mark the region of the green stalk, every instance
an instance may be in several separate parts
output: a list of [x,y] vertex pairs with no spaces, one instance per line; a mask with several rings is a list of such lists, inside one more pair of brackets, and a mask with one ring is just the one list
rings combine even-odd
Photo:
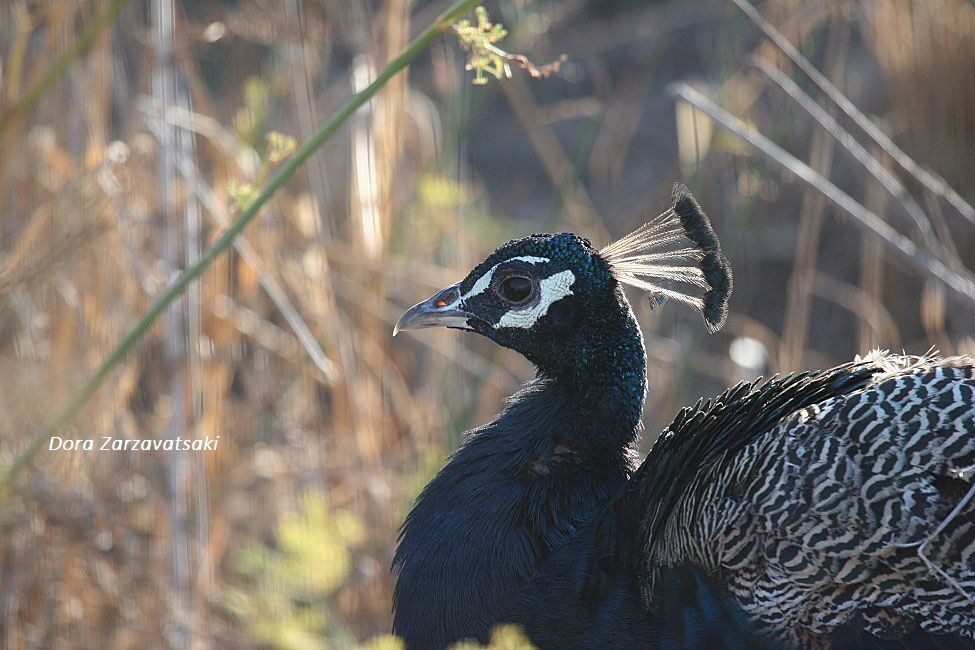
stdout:
[[235,237],[252,221],[259,211],[317,149],[321,147],[355,111],[368,101],[395,75],[403,69],[449,27],[451,22],[483,0],[458,0],[432,24],[421,32],[402,52],[386,65],[373,82],[346,102],[324,125],[289,158],[267,182],[260,193],[217,240],[194,264],[186,268],[166,291],[161,294],[69,402],[45,428],[37,434],[0,477],[0,493],[5,492],[49,439],[74,419],[110,373],[145,334],[164,311],[207,267],[231,245]]
[[79,37],[45,72],[42,76],[15,105],[0,115],[0,135],[15,122],[16,118],[29,112],[43,95],[64,73],[71,64],[88,50],[104,29],[111,25],[122,10],[129,4],[130,0],[115,0],[89,23]]

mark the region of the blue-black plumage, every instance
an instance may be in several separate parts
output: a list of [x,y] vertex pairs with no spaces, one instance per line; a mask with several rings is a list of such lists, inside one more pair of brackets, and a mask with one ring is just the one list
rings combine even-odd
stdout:
[[486,641],[493,627],[510,621],[521,626],[535,645],[545,648],[588,647],[734,648],[769,647],[884,647],[887,642],[971,644],[975,634],[975,562],[975,415],[975,373],[972,359],[909,358],[878,354],[835,368],[744,384],[680,412],[637,469],[636,446],[647,385],[645,343],[621,286],[627,285],[695,307],[713,332],[724,322],[732,284],[730,269],[709,220],[685,187],[676,186],[672,208],[631,234],[598,251],[586,240],[570,233],[536,235],[504,244],[457,283],[407,311],[396,330],[437,325],[474,331],[519,352],[536,365],[539,375],[511,399],[496,420],[472,432],[421,494],[403,526],[395,560],[394,630],[412,648],[442,648],[462,639]]

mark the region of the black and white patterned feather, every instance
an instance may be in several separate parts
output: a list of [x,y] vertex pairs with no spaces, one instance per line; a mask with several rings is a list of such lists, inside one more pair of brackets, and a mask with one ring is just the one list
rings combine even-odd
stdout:
[[653,612],[662,570],[690,564],[705,570],[739,602],[758,629],[779,644],[804,648],[845,645],[858,634],[876,644],[886,640],[930,644],[949,635],[968,648],[975,642],[975,360],[904,357],[879,354],[827,371],[803,373],[740,386],[711,401],[683,411],[657,442],[611,513],[624,541],[607,552],[641,576],[646,604]]

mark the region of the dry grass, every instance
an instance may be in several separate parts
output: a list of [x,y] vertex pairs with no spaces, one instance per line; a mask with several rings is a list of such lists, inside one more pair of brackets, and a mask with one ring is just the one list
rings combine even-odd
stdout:
[[[726,330],[709,340],[687,314],[638,306],[650,347],[653,391],[645,420],[655,433],[682,404],[746,376],[838,361],[866,345],[973,352],[971,317],[934,282],[891,262],[872,238],[856,235],[815,192],[804,190],[685,109],[674,129],[663,89],[671,75],[709,78],[720,100],[911,238],[895,203],[782,93],[747,66],[749,53],[767,56],[800,78],[729,5],[673,1],[605,16],[580,1],[546,5],[507,0],[496,6],[516,50],[547,61],[567,52],[560,79],[472,88],[453,44],[440,45],[408,75],[398,77],[278,195],[235,252],[220,259],[114,374],[63,438],[222,436],[216,453],[43,452],[19,491],[0,505],[0,628],[3,647],[346,646],[388,630],[391,581],[388,568],[397,528],[413,498],[457,441],[457,433],[491,416],[532,369],[507,350],[445,330],[392,341],[391,326],[403,308],[455,280],[498,242],[536,230],[575,229],[603,242],[659,210],[681,163],[690,184],[713,215],[736,269],[736,295]],[[190,264],[230,216],[232,182],[254,182],[268,165],[266,135],[273,130],[304,140],[332,109],[359,87],[440,7],[393,0],[372,3],[301,0],[177,3],[167,32],[168,0],[134,3],[29,113],[0,135],[0,438],[0,464],[6,464],[90,373],[178,269]],[[975,193],[975,9],[963,0],[865,0],[855,3],[772,0],[759,8],[809,57],[916,160],[931,167],[971,202]],[[0,4],[0,110],[13,104],[108,0],[14,0]],[[975,228],[914,180],[901,174],[959,268],[975,264]],[[647,142],[672,153],[649,175],[638,165]],[[619,23],[653,25],[652,43],[641,30],[611,28]],[[649,119],[661,126],[652,137],[640,128]],[[867,147],[894,173],[899,169],[875,148]],[[694,50],[704,64],[677,63]],[[172,53],[160,60],[160,38]]]

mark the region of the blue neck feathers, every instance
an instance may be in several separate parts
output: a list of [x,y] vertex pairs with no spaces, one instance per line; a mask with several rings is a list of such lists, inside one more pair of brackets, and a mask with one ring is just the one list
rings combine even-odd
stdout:
[[441,648],[464,638],[486,641],[492,627],[505,621],[505,611],[554,550],[566,546],[622,487],[633,469],[635,446],[646,388],[645,359],[642,337],[629,306],[621,295],[618,310],[595,310],[598,316],[582,322],[573,354],[546,368],[539,367],[539,376],[516,394],[496,420],[472,432],[422,493],[404,524],[394,562],[399,571],[394,600],[394,632],[406,640],[410,648]]

